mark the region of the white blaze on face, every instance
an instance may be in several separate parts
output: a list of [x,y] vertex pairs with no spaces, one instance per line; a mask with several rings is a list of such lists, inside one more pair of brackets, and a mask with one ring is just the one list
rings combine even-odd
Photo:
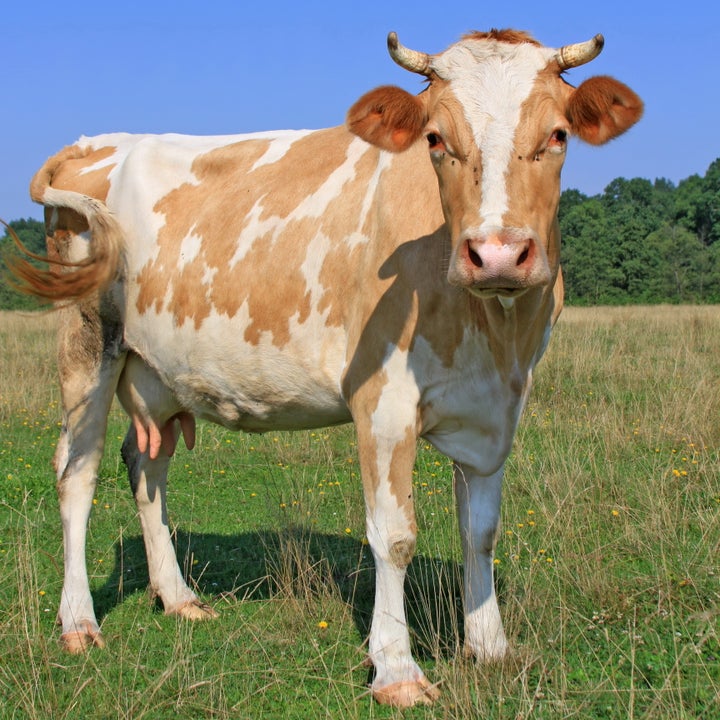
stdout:
[[513,152],[515,132],[519,122],[521,107],[532,91],[537,75],[553,57],[556,51],[528,43],[512,44],[486,40],[464,40],[432,60],[432,67],[441,78],[447,81],[464,110],[466,118],[482,156],[482,204],[480,210],[485,226],[502,227],[502,216],[508,211],[508,198],[505,177]]

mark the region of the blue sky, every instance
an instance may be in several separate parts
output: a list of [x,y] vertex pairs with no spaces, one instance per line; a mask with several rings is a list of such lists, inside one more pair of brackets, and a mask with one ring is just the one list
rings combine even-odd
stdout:
[[343,2],[244,0],[86,2],[82,0],[11,2],[3,9],[0,84],[4,106],[0,121],[0,218],[41,217],[41,209],[28,201],[28,180],[46,158],[81,136],[115,131],[220,134],[284,128],[320,128],[342,123],[347,109],[364,92],[380,84],[397,84],[413,92],[422,89],[421,79],[393,65],[384,46],[387,32],[395,29],[404,45],[432,53],[443,50],[465,32],[506,26],[529,31],[544,44],[556,47],[604,33],[605,51],[591,64],[572,70],[568,79],[575,85],[593,74],[611,74],[631,86],[646,102],[645,118],[629,133],[603,148],[591,148],[573,141],[563,175],[563,187],[599,194],[614,177],[665,177],[675,183],[693,174],[703,174],[720,152],[720,11],[715,3],[634,0],[572,3],[508,0],[504,2],[436,0]]

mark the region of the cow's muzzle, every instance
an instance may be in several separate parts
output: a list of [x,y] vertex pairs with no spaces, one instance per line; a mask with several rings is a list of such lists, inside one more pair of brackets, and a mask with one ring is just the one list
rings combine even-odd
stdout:
[[451,284],[463,287],[480,296],[493,296],[497,295],[516,296],[530,288],[549,284],[551,273],[545,249],[536,234],[528,229],[516,228],[493,229],[471,230],[463,232],[455,248],[448,275],[448,279]]

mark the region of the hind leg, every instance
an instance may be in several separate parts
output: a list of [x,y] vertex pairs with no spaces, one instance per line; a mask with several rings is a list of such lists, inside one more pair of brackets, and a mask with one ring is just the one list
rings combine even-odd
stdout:
[[173,395],[156,374],[138,356],[130,354],[118,388],[118,397],[133,421],[123,444],[122,451],[138,510],[148,562],[151,590],[161,599],[166,613],[174,613],[190,619],[202,619],[216,616],[215,611],[203,603],[187,585],[180,570],[168,525],[167,502],[167,474],[171,455],[173,454],[181,426],[188,448],[194,444],[194,420],[190,414],[182,411]]
[[104,323],[97,308],[82,304],[64,309],[60,313],[58,344],[58,366],[60,375],[63,410],[63,424],[54,460],[64,543],[64,580],[58,616],[62,629],[61,643],[71,652],[80,652],[91,644],[104,645],[94,610],[88,579],[85,550],[87,526],[97,479],[97,471],[104,447],[108,413],[124,360],[124,354],[121,349],[119,325]]

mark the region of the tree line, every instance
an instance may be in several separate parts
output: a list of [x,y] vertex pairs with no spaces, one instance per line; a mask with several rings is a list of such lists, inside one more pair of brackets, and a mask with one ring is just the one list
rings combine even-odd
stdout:
[[694,175],[675,185],[667,179],[614,179],[600,195],[589,197],[575,190],[566,190],[561,197],[559,217],[562,238],[561,262],[565,281],[566,303],[578,305],[685,303],[720,303],[720,157],[709,166],[704,176]]
[[[694,175],[675,185],[667,179],[615,179],[598,195],[588,196],[574,189],[563,191],[560,201],[559,219],[562,236],[561,260],[565,283],[566,303],[570,305],[602,305],[676,303],[720,303],[720,157],[709,166],[704,176]],[[9,223],[27,248],[39,254],[45,253],[43,223],[32,219],[23,219]],[[39,306],[36,301],[15,291],[9,281],[7,270],[3,267],[0,279],[0,309],[31,309]],[[12,250],[13,244],[7,233],[0,241],[3,256]]]

